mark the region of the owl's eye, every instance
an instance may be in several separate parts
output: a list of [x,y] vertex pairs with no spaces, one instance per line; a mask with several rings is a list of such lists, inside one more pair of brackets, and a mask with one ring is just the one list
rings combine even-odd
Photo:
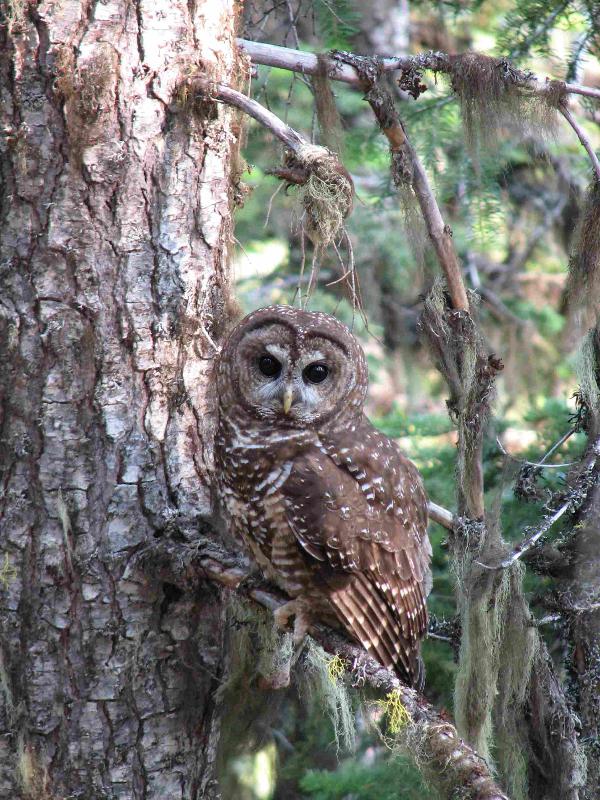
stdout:
[[325,364],[319,363],[311,363],[303,371],[303,377],[304,381],[316,384],[323,382],[327,377],[329,373],[329,369]]
[[278,376],[281,371],[281,364],[277,359],[270,355],[264,355],[259,358],[258,363],[259,370],[264,376],[273,378]]

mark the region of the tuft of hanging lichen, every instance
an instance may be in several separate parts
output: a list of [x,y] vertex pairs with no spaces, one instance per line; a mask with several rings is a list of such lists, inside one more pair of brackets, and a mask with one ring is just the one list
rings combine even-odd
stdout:
[[340,160],[344,161],[344,143],[341,118],[336,103],[329,76],[331,65],[330,59],[325,54],[319,54],[317,58],[318,62],[318,71],[312,78],[315,106],[320,133],[320,141],[331,151],[337,154]]
[[588,190],[574,239],[575,242],[569,262],[569,271],[565,293],[566,307],[570,323],[569,328],[575,328],[569,338],[576,339],[585,329],[594,326],[600,311],[600,183],[595,181]]
[[322,249],[331,243],[342,229],[345,220],[352,210],[354,189],[352,179],[335,154],[325,147],[309,144],[303,144],[294,152],[287,152],[285,160],[285,167],[304,171],[305,179],[299,190],[299,200],[302,209],[301,218],[304,229],[315,246]]
[[533,84],[533,74],[516,69],[507,59],[499,59],[473,53],[451,56],[451,86],[459,101],[468,150],[475,156],[480,148],[489,148],[495,146],[502,128],[510,128],[512,135],[533,135],[536,139],[553,135],[558,120],[557,109],[566,92],[562,81],[548,81],[542,92]]
[[337,748],[343,747],[351,752],[356,747],[356,723],[351,699],[339,669],[340,661],[337,657],[331,657],[311,638],[307,636],[307,645],[301,664],[301,668],[296,671],[301,693],[316,707],[326,710],[332,722]]

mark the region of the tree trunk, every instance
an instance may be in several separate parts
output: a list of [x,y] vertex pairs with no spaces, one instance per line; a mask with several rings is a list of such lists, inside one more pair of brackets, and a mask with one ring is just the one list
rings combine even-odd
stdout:
[[31,798],[203,798],[217,795],[212,773],[219,722],[212,699],[222,670],[224,623],[219,593],[213,589],[183,598],[180,591],[135,568],[135,553],[172,526],[194,532],[212,513],[210,478],[213,405],[210,376],[214,345],[226,325],[237,125],[231,109],[191,97],[184,81],[198,72],[233,82],[235,0],[123,0],[43,2],[11,1],[0,29],[0,183],[0,764],[0,796]]

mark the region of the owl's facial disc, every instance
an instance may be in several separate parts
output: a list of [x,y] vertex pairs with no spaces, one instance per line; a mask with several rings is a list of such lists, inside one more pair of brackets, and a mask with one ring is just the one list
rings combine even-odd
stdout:
[[240,391],[248,406],[261,418],[267,420],[285,420],[287,425],[298,426],[317,422],[341,404],[356,382],[352,361],[343,345],[323,336],[294,331],[286,326],[275,323],[248,332],[241,340],[239,346],[239,371],[237,378]]

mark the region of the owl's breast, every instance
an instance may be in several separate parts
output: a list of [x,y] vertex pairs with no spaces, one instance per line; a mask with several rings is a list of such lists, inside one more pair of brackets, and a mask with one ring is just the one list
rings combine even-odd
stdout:
[[241,446],[239,441],[232,441],[229,447],[219,446],[217,453],[217,463],[219,483],[222,500],[235,532],[243,541],[267,577],[291,596],[298,596],[310,581],[309,569],[300,551],[294,534],[290,526],[284,492],[280,491],[292,472],[298,442],[285,440],[281,437],[273,446],[260,447],[256,441],[247,446]]

